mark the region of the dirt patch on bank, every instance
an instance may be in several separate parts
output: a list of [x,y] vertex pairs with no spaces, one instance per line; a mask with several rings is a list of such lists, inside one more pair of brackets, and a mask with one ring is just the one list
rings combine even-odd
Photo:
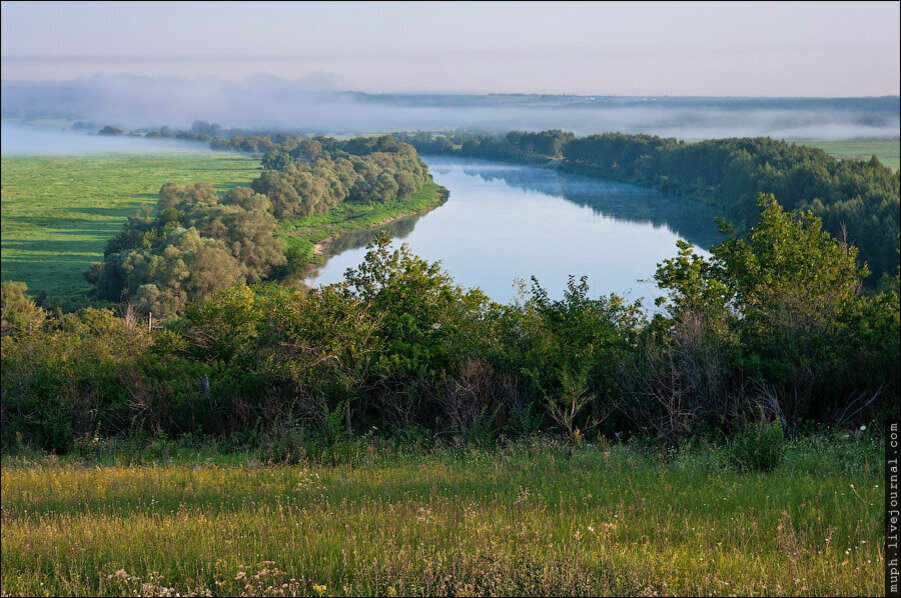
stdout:
[[[366,226],[355,230],[361,230],[369,228],[376,228],[398,220],[426,212],[434,208],[428,208],[412,212],[400,214],[392,217]],[[313,255],[322,255],[325,249],[336,237],[328,237],[319,242],[314,246]]]

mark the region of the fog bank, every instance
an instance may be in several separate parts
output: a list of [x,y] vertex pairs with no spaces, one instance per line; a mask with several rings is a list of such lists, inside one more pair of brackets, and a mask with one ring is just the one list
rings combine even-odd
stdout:
[[328,134],[373,133],[400,130],[465,128],[494,131],[560,129],[583,135],[607,132],[644,133],[688,139],[746,136],[805,139],[841,139],[867,137],[898,137],[901,124],[901,105],[897,96],[876,98],[716,98],[525,95],[372,94],[318,90],[307,80],[289,81],[266,75],[257,75],[235,84],[212,78],[138,77],[130,76],[94,77],[67,82],[2,82],[2,117],[27,122],[39,119],[86,120],[130,129],[164,126],[186,129],[196,120],[219,123],[225,128],[276,129]]
[[192,143],[174,139],[146,139],[142,137],[120,136],[106,136],[87,133],[83,131],[62,130],[58,127],[46,126],[30,126],[4,120],[0,129],[0,153],[4,156],[21,154],[26,155],[65,155],[111,153],[191,153],[201,151],[209,153],[209,143]]

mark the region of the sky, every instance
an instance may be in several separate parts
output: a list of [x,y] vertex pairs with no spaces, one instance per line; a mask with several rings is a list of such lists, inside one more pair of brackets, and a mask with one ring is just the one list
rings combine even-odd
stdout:
[[510,93],[566,93],[590,95],[779,96],[838,97],[899,95],[900,2],[701,3],[608,2],[424,3],[136,2],[19,2],[3,0],[0,51],[3,80],[71,80],[98,75],[208,77],[237,82],[260,72],[288,80],[304,80],[313,88],[375,92]]

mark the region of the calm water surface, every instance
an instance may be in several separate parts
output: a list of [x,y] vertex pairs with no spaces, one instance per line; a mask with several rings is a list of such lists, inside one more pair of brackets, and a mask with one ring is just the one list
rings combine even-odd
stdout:
[[681,238],[705,250],[721,239],[713,218],[721,214],[712,208],[650,190],[611,181],[561,173],[552,170],[473,159],[423,156],[435,181],[450,191],[449,200],[442,206],[426,214],[392,223],[382,229],[373,229],[339,238],[327,249],[328,260],[310,284],[327,284],[343,280],[346,269],[358,266],[365,254],[365,246],[379,230],[388,230],[397,244],[406,242],[414,253],[430,261],[441,260],[445,270],[460,284],[469,287],[478,286],[497,302],[509,302],[517,295],[516,280],[534,276],[553,298],[561,297],[569,275],[587,275],[592,297],[616,292],[631,299],[645,298],[645,305],[661,294],[651,279],[658,263],[677,254],[676,240]]

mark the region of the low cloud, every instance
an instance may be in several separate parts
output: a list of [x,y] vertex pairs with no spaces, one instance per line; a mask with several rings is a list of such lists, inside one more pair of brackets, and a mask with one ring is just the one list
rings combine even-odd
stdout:
[[109,153],[186,153],[209,150],[209,144],[191,143],[173,139],[149,139],[127,136],[105,136],[76,131],[46,124],[42,126],[30,126],[4,121],[0,130],[0,147],[3,156],[20,154],[27,155],[67,155]]
[[329,73],[319,72],[291,81],[268,75],[254,75],[237,84],[211,78],[99,76],[67,82],[2,82],[3,118],[25,122],[50,118],[72,121],[85,120],[132,129],[165,125],[175,128],[189,128],[194,119],[220,123],[224,128],[279,129],[324,133],[371,133],[397,130],[469,128],[494,131],[560,129],[583,135],[606,132],[645,133],[689,139],[741,136],[768,136],[779,138],[840,139],[862,137],[899,137],[899,98],[645,98],[565,96],[401,94],[367,94],[340,90],[343,82]]

